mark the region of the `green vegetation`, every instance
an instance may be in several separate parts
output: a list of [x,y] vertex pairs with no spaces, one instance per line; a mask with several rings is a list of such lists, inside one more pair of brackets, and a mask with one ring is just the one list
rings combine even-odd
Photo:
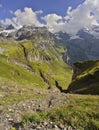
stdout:
[[77,76],[75,78],[70,85],[68,89],[70,90],[68,91],[72,91],[77,93],[88,94],[99,94],[99,60],[95,60],[97,61],[88,61],[81,63],[75,63],[75,66],[79,72]]
[[[39,94],[35,93],[37,89],[38,90],[45,90],[49,88],[54,88],[49,90],[52,90],[57,89],[55,82],[57,81],[58,85],[64,90],[66,90],[71,81],[72,75],[72,70],[70,66],[63,62],[61,58],[62,56],[65,52],[64,48],[60,46],[56,46],[50,43],[43,46],[39,43],[40,41],[38,40],[46,40],[46,38],[40,37],[40,39],[35,39],[32,41],[28,41],[26,40],[18,43],[5,41],[5,42],[0,43],[0,51],[1,49],[0,56],[0,105],[7,107],[16,103],[17,103],[31,99],[35,99],[38,98],[43,100],[47,95],[43,93]],[[99,126],[98,120],[99,118],[99,112],[98,108],[99,102],[99,97],[97,96],[92,96],[72,95],[68,95],[69,97],[69,102],[65,104],[59,108],[57,108],[47,111],[49,110],[34,113],[33,115],[28,115],[26,112],[23,116],[23,118],[22,123],[26,123],[28,121],[32,122],[33,121],[39,122],[42,121],[48,121],[48,122],[52,121],[53,123],[60,124],[60,123],[67,126],[71,126],[76,129],[81,130],[98,130]],[[77,63],[75,64],[76,66],[80,71],[79,75],[74,79],[69,88],[69,90],[73,90],[74,91],[80,89],[80,93],[87,94],[85,93],[92,94],[98,94],[99,90],[99,62],[98,60],[96,61],[90,61],[83,63]],[[14,129],[13,127],[10,129]],[[85,87],[88,86],[90,87]]]
[[[67,89],[68,86],[71,81],[72,75],[71,67],[70,67],[65,63],[63,61],[60,57],[62,54],[64,50],[62,46],[56,47],[54,45],[50,43],[49,44],[45,44],[43,48],[42,47],[39,42],[40,42],[41,38],[39,39],[40,38],[36,39],[32,40],[34,41],[25,40],[21,42],[15,42],[9,41],[1,42],[0,45],[0,49],[2,50],[0,53],[0,88],[2,97],[0,100],[0,104],[2,105],[6,105],[13,104],[22,100],[33,98],[32,91],[29,91],[29,89],[33,89],[34,88],[39,90],[42,89],[47,89],[50,87],[54,89],[56,89],[56,86],[55,81],[57,81],[60,86],[64,89]],[[16,88],[20,90],[22,92],[18,93],[16,92]],[[43,78],[41,75],[42,72]],[[26,94],[27,96],[27,97],[25,96]],[[42,39],[43,41],[43,36]],[[7,89],[6,91],[4,90]]]
[[10,130],[16,130],[16,128],[12,127],[11,126]]
[[60,123],[66,126],[71,126],[76,129],[79,130],[98,130],[99,126],[99,121],[98,123],[99,117],[99,109],[98,111],[99,103],[99,97],[97,96],[90,96],[74,95],[69,95],[69,100],[71,101],[67,104],[57,109],[57,108],[53,110],[49,111],[44,111],[36,113],[35,113],[32,115],[30,115],[24,114],[22,123],[26,123],[28,121],[32,122],[33,121],[39,122],[42,121],[51,121],[59,125]]
[[[50,86],[55,86],[55,81],[58,81],[59,84],[62,88],[67,89],[68,86],[71,81],[71,74],[72,76],[71,68],[62,61],[51,61],[50,64],[48,63],[32,63],[33,68],[36,70],[41,70],[49,83],[53,85]],[[36,65],[38,64],[38,66]]]
[[[49,72],[49,76],[53,79],[50,80],[54,80],[53,83],[56,80],[62,80],[62,82],[65,81],[64,86],[62,87],[67,87],[71,80],[71,74],[72,76],[71,70],[72,69],[59,58],[60,54],[60,52],[56,51],[54,47],[52,46],[47,45],[44,50],[40,50],[42,49],[39,47],[35,47],[34,43],[33,43],[30,41],[26,41],[18,43],[17,44],[13,43],[13,44],[6,41],[7,42],[3,42],[5,43],[0,44],[0,46],[4,51],[2,55],[0,55],[1,59],[2,59],[0,63],[0,68],[1,72],[0,75],[1,77],[5,77],[15,81],[15,82],[26,83],[27,80],[27,83],[32,83],[37,82],[34,80],[40,81],[40,84],[42,84],[41,78],[39,74],[39,70],[43,71],[46,77],[47,76]],[[28,69],[32,69],[35,71],[34,75],[31,71],[27,71],[27,67]],[[46,59],[49,54],[50,59]],[[24,51],[22,46],[24,46],[25,50]],[[36,56],[38,59],[37,61],[35,58]],[[29,65],[32,68],[28,68]],[[68,81],[67,79],[68,77]],[[66,86],[65,84],[66,82]],[[62,50],[62,47],[61,48]],[[24,54],[25,53],[27,54]]]
[[32,73],[31,71],[28,71],[24,68],[20,66],[16,65],[12,63],[8,63],[1,61],[0,64],[0,77],[3,77],[11,80],[17,82],[15,83],[25,84],[23,85],[28,84],[36,83],[40,85],[41,88],[42,86],[43,88],[44,84],[40,76],[37,75]]

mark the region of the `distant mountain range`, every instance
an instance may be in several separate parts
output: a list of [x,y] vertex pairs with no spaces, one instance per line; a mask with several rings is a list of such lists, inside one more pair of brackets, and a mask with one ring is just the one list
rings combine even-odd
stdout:
[[[81,30],[75,35],[71,35],[66,33],[60,32],[58,32],[52,35],[57,39],[57,44],[60,45],[64,46],[64,47],[66,51],[63,56],[64,61],[70,64],[70,65],[74,65],[72,64],[79,61],[94,60],[95,60],[99,58],[99,27],[97,26],[93,26],[93,28],[89,30],[88,28],[85,28]],[[1,25],[0,26],[0,39],[5,40],[3,39],[16,40],[22,40],[26,39],[29,40],[34,36],[38,34],[36,33],[41,33],[41,31],[46,38],[46,33],[48,32],[46,27],[42,27],[28,26],[23,26],[23,27],[19,29],[16,29],[12,26],[14,25],[9,25],[9,26],[5,28]],[[51,33],[50,33],[51,35],[53,34]]]
[[[73,85],[77,87],[77,93],[80,88],[78,84],[78,78],[79,76],[84,78],[85,79],[80,78],[79,83],[82,87],[81,88],[88,86],[86,85],[90,86],[90,82],[91,83],[96,85],[97,81],[95,79],[93,83],[89,78],[89,73],[96,67],[96,71],[99,65],[97,59],[99,59],[99,27],[94,26],[91,30],[85,29],[80,30],[75,36],[66,33],[60,32],[55,33],[57,34],[50,33],[46,27],[44,27],[26,26],[26,25],[19,29],[16,29],[11,25],[5,28],[1,25],[0,26],[0,57],[1,61],[0,66],[0,70],[6,70],[0,74],[1,77],[9,78],[6,76],[9,74],[11,80],[15,82],[17,82],[18,77],[20,79],[24,82],[34,83],[38,84],[39,87],[44,86],[48,88],[53,88],[53,87],[60,90],[61,92],[65,92],[65,91],[68,87],[69,86],[68,92],[72,91],[75,92],[75,87],[73,88],[72,89]],[[67,65],[67,63],[73,67],[74,68],[75,68],[76,63],[75,65],[75,62],[87,61],[85,63],[90,60],[96,60],[92,63],[97,62],[96,66],[91,66],[91,69],[90,66],[90,62],[87,63],[87,67],[83,72],[82,70],[84,65],[83,63],[79,63],[81,70],[82,73],[75,76],[75,81],[74,78],[72,83],[68,86],[71,81],[72,75],[72,71],[71,67]],[[35,81],[31,80],[33,79],[25,76],[27,75],[30,76],[30,77],[35,74],[33,73],[36,73],[35,77]],[[88,81],[89,84],[87,84],[86,79],[88,76],[89,83]],[[98,73],[99,72],[93,71],[94,74]],[[85,77],[83,76],[86,71],[86,75]],[[75,69],[74,69],[74,73],[73,77],[74,77],[75,73]],[[21,72],[21,67],[23,70],[23,72]],[[11,71],[8,71],[10,67]],[[22,82],[19,80],[20,84]],[[83,82],[85,82],[84,86]],[[79,68],[77,65],[76,68],[78,67]],[[6,74],[1,74],[4,73]]]
[[[0,26],[0,117],[1,127],[3,130],[7,128],[7,129],[11,130],[24,128],[31,129],[31,128],[36,129],[48,129],[63,129],[65,130],[65,123],[66,125],[66,129],[70,130],[83,129],[89,129],[98,130],[98,117],[95,115],[99,115],[96,110],[98,108],[99,82],[99,41],[98,32],[99,28],[95,27],[91,30],[83,29],[78,32],[76,36],[61,32],[58,32],[54,34],[49,31],[46,27],[24,26],[20,29],[16,29],[11,25],[7,27]],[[87,94],[85,95],[79,95],[81,94]],[[90,96],[93,94],[95,96]],[[75,128],[75,123],[77,125]]]
[[40,88],[50,89],[50,88],[58,90],[57,85],[62,87],[66,89],[71,81],[72,75],[72,71],[71,67],[64,62],[62,58],[62,57],[65,52],[65,51],[64,47],[59,45],[55,35],[48,31],[47,28],[43,27],[28,26],[24,26],[21,28],[17,30],[11,26],[0,32],[0,79],[2,79],[2,83],[5,79],[8,83],[10,79],[10,84],[13,81],[14,84],[20,84],[19,86],[23,85],[22,84],[26,85],[30,85],[32,87],[38,86],[38,90]]
[[67,63],[72,64],[79,61],[94,60],[99,59],[99,27],[96,26],[91,29],[92,30],[84,29],[80,30],[77,34],[78,35],[73,36],[69,34],[61,32],[56,33],[56,37],[58,38],[60,43],[65,47],[67,51],[66,55],[64,55],[64,59],[65,59]]

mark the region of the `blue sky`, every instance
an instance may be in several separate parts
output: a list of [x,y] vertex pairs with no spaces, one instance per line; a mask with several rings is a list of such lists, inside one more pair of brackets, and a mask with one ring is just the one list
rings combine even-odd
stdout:
[[19,28],[25,25],[45,26],[52,32],[56,32],[61,31],[69,33],[73,35],[75,35],[80,29],[85,28],[89,29],[92,28],[93,25],[98,25],[99,27],[99,0],[0,0],[0,22],[7,26],[11,24],[17,28]]
[[23,10],[25,6],[26,7],[31,7],[34,11],[41,10],[45,13],[44,14],[54,13],[64,16],[68,7],[69,6],[73,6],[71,7],[75,8],[85,0],[0,0],[0,4],[2,5],[2,8],[0,8],[0,19],[8,18],[9,17],[11,18],[12,16],[9,11],[11,10],[13,11],[17,11],[15,10],[19,9]]

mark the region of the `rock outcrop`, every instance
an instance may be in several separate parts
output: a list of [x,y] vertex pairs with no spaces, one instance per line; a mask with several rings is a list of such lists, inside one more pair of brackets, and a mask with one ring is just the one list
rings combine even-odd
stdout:
[[61,44],[64,44],[62,45],[66,48],[67,52],[64,56],[64,61],[65,61],[71,65],[72,65],[76,62],[83,61],[91,60],[95,60],[99,59],[99,52],[98,54],[99,48],[99,27],[97,26],[93,27],[92,29],[88,30],[89,29],[84,29],[80,30],[77,34],[73,36],[66,33],[61,32],[57,33],[56,32],[56,36]]

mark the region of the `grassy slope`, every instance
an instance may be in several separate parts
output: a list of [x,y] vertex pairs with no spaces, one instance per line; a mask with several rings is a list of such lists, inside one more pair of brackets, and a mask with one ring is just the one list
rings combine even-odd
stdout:
[[80,74],[77,75],[77,76],[70,85],[69,88],[70,91],[74,91],[75,92],[85,94],[83,93],[88,94],[99,94],[99,60],[95,60],[97,61],[88,61],[81,63],[76,63],[75,66],[80,70]]
[[59,124],[57,125],[62,124],[66,126],[71,126],[76,129],[79,130],[98,130],[99,126],[99,121],[98,123],[99,115],[99,108],[98,110],[99,104],[99,97],[97,96],[90,96],[74,95],[67,95],[70,97],[68,97],[70,101],[65,105],[59,108],[53,109],[55,110],[48,111],[44,111],[36,113],[32,114],[34,115],[29,115],[25,114],[23,117],[23,123],[27,122],[28,120],[32,122],[33,121],[39,122],[40,121],[52,121],[54,123]]
[[[57,81],[58,82],[60,86],[61,86],[65,89],[67,88],[71,80],[72,72],[71,73],[71,68],[60,59],[61,53],[63,53],[63,51],[62,46],[56,49],[54,48],[56,47],[47,45],[43,51],[38,44],[38,46],[34,46],[34,42],[29,41],[25,41],[17,43],[5,41],[5,42],[0,43],[0,47],[3,51],[0,55],[0,83],[2,99],[1,100],[1,104],[3,104],[3,98],[5,102],[5,96],[8,92],[8,90],[6,93],[5,90],[1,87],[5,86],[9,89],[9,93],[11,92],[11,95],[7,95],[9,96],[7,98],[12,101],[15,96],[15,100],[20,100],[24,98],[26,93],[25,91],[26,90],[30,98],[31,96],[32,98],[31,93],[33,92],[29,91],[28,92],[28,88],[45,89],[46,89],[50,86],[49,85],[54,89],[55,88],[56,90],[55,81]],[[44,82],[44,81],[40,74],[40,70],[42,72],[48,83]],[[21,93],[16,93],[16,89],[15,86],[17,86],[17,88],[21,90]],[[25,48],[26,54],[27,56],[25,57],[24,51],[22,46],[21,46],[22,44]],[[35,60],[35,58],[38,54],[39,56],[39,60]],[[50,57],[51,60],[45,60],[47,56],[48,59]],[[31,67],[28,69],[25,67],[29,65]],[[33,71],[33,72],[31,71],[32,69]],[[24,87],[25,90],[23,90]],[[9,87],[12,86],[14,87]],[[4,103],[5,104],[8,102]]]
[[[46,50],[49,54],[52,60],[50,61],[34,61],[29,59],[29,57],[35,57],[39,52],[40,56],[46,57],[46,52],[41,50],[39,47],[35,47],[33,42],[27,41],[21,42],[25,47],[28,55],[29,63],[32,67],[34,71],[35,72],[32,72],[24,67],[20,64],[19,63],[25,64],[26,65],[27,64],[27,60],[24,56],[23,49],[20,45],[18,42],[18,44],[11,42],[5,41],[7,42],[0,43],[0,48],[4,49],[3,53],[0,54],[0,105],[9,105],[20,102],[21,100],[26,101],[26,100],[34,97],[35,95],[35,89],[39,89],[39,90],[48,88],[48,84],[45,83],[41,77],[39,71],[42,71],[44,75],[49,82],[52,87],[55,88],[55,80],[57,80],[60,86],[61,86],[65,89],[67,88],[69,83],[70,83],[72,74],[71,73],[71,68],[61,60],[60,59],[61,53],[64,53],[64,48],[60,47],[56,49],[53,47],[47,47]],[[44,111],[40,113],[39,112],[34,114],[35,115],[27,115],[27,114],[23,116],[23,122],[26,122],[27,120],[34,121],[43,121],[45,120],[54,122],[58,124],[63,123],[63,124],[71,126],[78,129],[79,130],[98,130],[99,126],[98,120],[99,118],[98,103],[99,105],[99,97],[97,96],[89,96],[73,95],[69,95],[69,102],[65,104],[61,107],[60,108],[49,111]],[[86,66],[84,67],[80,67],[83,68],[82,72],[87,71]],[[15,60],[17,63],[19,64],[15,64]],[[43,94],[39,96],[44,96]],[[92,64],[90,67],[93,66]],[[89,70],[92,71],[92,69]]]

